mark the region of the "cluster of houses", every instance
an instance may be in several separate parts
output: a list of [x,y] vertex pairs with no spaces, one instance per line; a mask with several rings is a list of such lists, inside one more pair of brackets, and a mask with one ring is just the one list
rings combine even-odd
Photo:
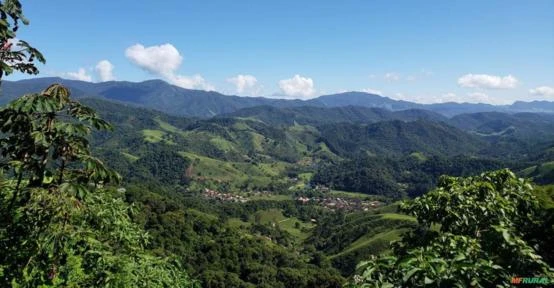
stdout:
[[378,207],[383,205],[383,203],[379,201],[371,201],[363,200],[355,198],[325,197],[301,197],[303,196],[295,198],[297,199],[295,200],[303,204],[314,203],[332,210],[362,211],[367,211]]
[[[358,211],[367,211],[381,206],[385,203],[378,201],[374,201],[364,200],[357,198],[326,197],[311,197],[301,196],[294,199],[301,204],[315,204],[333,210]],[[206,199],[215,199],[220,201],[229,202],[245,203],[250,199],[242,195],[230,193],[225,193],[207,188],[205,188],[202,194]],[[268,191],[256,191],[250,193],[249,196],[258,196],[272,193]]]
[[274,194],[270,191],[266,190],[258,191],[260,190],[254,190],[256,191],[248,192],[247,191],[247,195],[250,196],[269,196]]
[[218,192],[218,191],[205,188],[203,194],[203,196],[209,199],[216,199],[221,201],[232,202],[237,202],[244,203],[248,201],[248,199],[240,195],[235,194]]

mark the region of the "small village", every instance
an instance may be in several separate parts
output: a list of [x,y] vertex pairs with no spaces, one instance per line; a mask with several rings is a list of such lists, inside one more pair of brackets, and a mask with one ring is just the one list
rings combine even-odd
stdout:
[[[377,208],[385,204],[379,201],[372,201],[355,198],[327,197],[311,197],[302,196],[294,198],[299,204],[316,205],[324,207],[334,211],[338,210],[349,211],[366,211]],[[246,203],[251,199],[242,195],[231,193],[225,193],[210,189],[205,188],[202,194],[206,199],[213,199],[225,202]],[[266,194],[262,192],[258,192],[258,194]]]
[[226,202],[231,202],[244,203],[248,201],[249,200],[245,197],[237,194],[227,193],[223,193],[218,191],[205,188],[202,194],[204,197],[210,199],[214,199]]
[[327,197],[297,197],[296,201],[303,204],[314,204],[325,207],[334,211],[336,210],[355,211],[366,211],[377,208],[383,205],[385,203],[378,201],[370,201],[353,198]]

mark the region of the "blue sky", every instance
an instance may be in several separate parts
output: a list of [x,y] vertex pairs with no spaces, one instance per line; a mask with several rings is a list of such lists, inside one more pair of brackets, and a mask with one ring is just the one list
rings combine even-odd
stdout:
[[[320,95],[352,90],[376,92],[388,97],[426,103],[450,101],[465,102],[510,103],[515,100],[554,99],[554,1],[531,0],[527,1],[300,1],[132,1],[84,1],[55,0],[51,1],[22,1],[25,13],[32,23],[19,31],[18,38],[29,41],[45,54],[48,64],[42,67],[40,76],[59,76],[97,82],[110,79],[136,81],[158,78],[186,88],[215,90],[228,94],[306,99]],[[13,75],[9,80],[22,79],[25,75]]]

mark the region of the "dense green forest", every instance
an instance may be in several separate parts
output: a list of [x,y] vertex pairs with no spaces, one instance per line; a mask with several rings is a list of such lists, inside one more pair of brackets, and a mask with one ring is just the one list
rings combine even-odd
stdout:
[[[485,112],[461,114],[450,118],[429,110],[411,109],[399,111],[356,106],[326,108],[321,106],[285,105],[274,107],[253,104],[210,118],[182,117],[122,103],[143,92],[125,81],[125,89],[110,88],[110,97],[89,97],[81,90],[73,91],[60,84],[46,82],[26,88],[37,90],[12,100],[0,108],[0,287],[471,287],[508,287],[513,276],[554,277],[554,118],[551,114]],[[21,40],[18,50],[2,49],[0,78],[13,72],[37,74],[36,61],[46,61],[38,50]],[[0,1],[2,44],[15,38],[20,25],[27,24],[19,1]],[[334,97],[321,99],[330,103]]]

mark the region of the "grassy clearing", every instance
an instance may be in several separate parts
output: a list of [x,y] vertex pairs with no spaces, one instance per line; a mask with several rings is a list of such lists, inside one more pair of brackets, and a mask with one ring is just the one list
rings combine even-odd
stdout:
[[272,163],[260,163],[257,165],[260,170],[264,175],[273,176],[278,176],[285,172],[289,166],[290,165],[284,162],[274,162]]
[[394,213],[383,213],[385,214],[381,214],[384,219],[398,220],[407,221],[417,222],[416,218],[411,216],[402,214]]
[[225,152],[229,152],[235,150],[234,144],[231,142],[221,137],[217,136],[212,136],[209,141],[209,142],[220,150]]
[[154,120],[159,126],[162,129],[168,132],[175,133],[182,133],[184,132],[180,129],[162,120],[158,117],[157,116]]
[[423,153],[419,152],[414,152],[410,154],[410,158],[411,157],[421,162],[423,162],[427,160],[427,158]]
[[330,257],[331,258],[339,257],[339,256],[347,254],[359,249],[372,245],[378,241],[382,241],[389,242],[397,240],[401,238],[402,233],[406,232],[409,229],[402,228],[400,229],[395,229],[380,233],[372,235],[367,234],[359,238],[359,239],[352,243],[345,249],[339,253]]
[[156,143],[162,141],[162,137],[167,134],[163,131],[159,130],[156,130],[146,129],[142,131],[143,135],[144,136],[146,141],[153,143]]
[[193,162],[193,175],[198,176],[209,178],[220,181],[230,182],[239,180],[244,181],[249,177],[234,167],[232,162],[223,161],[207,157],[192,153],[180,151],[179,153],[180,155],[189,159]]
[[163,131],[159,130],[145,129],[146,130],[142,130],[142,131],[145,141],[153,143],[163,142],[167,144],[174,145],[176,144],[169,138],[167,133]]
[[[302,241],[308,238],[310,234],[309,230],[313,228],[315,225],[311,223],[309,223],[303,222],[295,217],[291,217],[293,218],[288,218],[280,221],[278,224],[280,228],[286,231],[296,238]],[[296,223],[298,223],[298,228],[296,227]]]
[[297,133],[302,133],[309,132],[313,134],[319,134],[319,131],[315,127],[308,125],[301,125],[295,122],[295,124],[289,127],[289,131]]
[[279,223],[279,221],[287,219],[282,213],[280,209],[269,209],[267,210],[257,211],[254,215],[253,221],[254,223],[267,224],[275,223],[275,224]]
[[554,161],[549,161],[551,162],[546,162],[539,165],[535,165],[524,169],[518,173],[524,177],[532,177],[541,176],[549,173],[554,170]]
[[331,151],[327,145],[325,143],[321,142],[318,147],[314,150],[313,155],[320,158],[327,159],[327,158],[332,160],[337,161],[341,159],[341,157],[340,157]]
[[233,228],[249,227],[251,224],[252,223],[242,221],[241,219],[237,218],[229,218],[227,221],[227,225]]
[[336,197],[347,198],[351,198],[366,199],[371,198],[376,196],[361,193],[355,192],[351,192],[336,190],[332,190],[328,193],[331,195]]
[[524,177],[529,177],[535,170],[537,166],[535,165],[533,166],[531,166],[524,169],[519,172],[519,174],[523,176]]
[[286,169],[288,164],[284,162],[262,163],[255,165],[250,163],[238,162],[232,162],[215,159],[188,152],[180,151],[180,155],[189,159],[193,164],[193,178],[201,178],[218,182],[230,183],[232,189],[237,190],[246,185],[247,189],[262,189],[272,183],[286,181],[285,177],[279,178]]
[[302,241],[308,238],[310,234],[309,230],[310,231],[315,225],[311,223],[307,223],[302,221],[295,217],[285,217],[280,209],[269,209],[256,212],[249,220],[250,223],[244,222],[237,218],[230,218],[228,224],[237,227],[247,227],[253,223],[258,223],[266,225],[271,224],[278,226],[282,230],[286,231],[299,241]]
[[309,172],[305,173],[300,173],[297,178],[305,183],[306,183],[310,182],[314,174],[313,172]]
[[254,117],[234,117],[234,119],[249,121],[252,121],[262,123],[266,123],[261,120]]
[[264,143],[266,138],[262,135],[258,133],[254,132],[250,132],[251,140],[252,147],[254,147],[255,151],[259,152],[263,152],[264,150],[262,143]]
[[121,154],[130,161],[133,162],[139,159],[141,157],[136,156],[126,152],[120,151]]
[[553,170],[554,170],[554,161],[550,161],[552,162],[547,162],[542,164],[539,168],[539,172],[540,174],[544,174],[548,173]]
[[377,208],[375,211],[382,213],[391,213],[395,214],[398,212],[399,208],[399,203],[401,202],[395,202],[395,203]]

